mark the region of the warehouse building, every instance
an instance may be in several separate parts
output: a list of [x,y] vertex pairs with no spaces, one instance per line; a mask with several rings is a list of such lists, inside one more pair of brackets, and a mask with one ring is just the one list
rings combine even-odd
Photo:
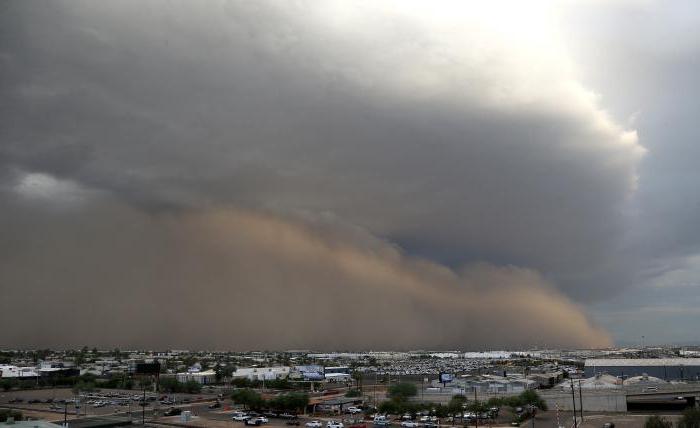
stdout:
[[208,370],[204,371],[190,371],[182,373],[177,373],[176,378],[178,382],[185,383],[190,381],[194,381],[199,383],[205,385],[216,383],[216,372],[213,370]]
[[658,359],[589,359],[585,360],[585,377],[592,377],[602,374],[606,374],[625,379],[637,376],[650,376],[665,380],[700,380],[700,358],[660,358]]

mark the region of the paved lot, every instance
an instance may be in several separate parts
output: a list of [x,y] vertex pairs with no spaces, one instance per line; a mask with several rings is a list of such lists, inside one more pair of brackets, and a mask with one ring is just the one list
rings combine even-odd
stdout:
[[[644,414],[590,414],[584,413],[584,420],[582,424],[579,416],[577,413],[577,426],[580,428],[602,428],[604,424],[610,422],[614,423],[616,428],[636,428],[643,427],[645,420],[650,415]],[[540,412],[535,419],[534,424],[535,427],[550,428],[556,428],[560,426],[567,428],[571,428],[574,426],[573,421],[572,412],[559,412],[559,425],[557,425],[557,414],[552,410],[547,412]],[[677,414],[660,415],[667,419],[675,422],[681,416]],[[527,421],[520,426],[523,428],[532,427],[532,421]]]
[[[83,397],[79,410],[73,402],[65,404],[58,403],[59,400],[70,400],[76,397],[72,390],[67,388],[57,388],[53,389],[42,389],[4,392],[0,393],[0,407],[13,408],[20,410],[27,417],[52,421],[63,420],[66,411],[68,420],[88,416],[101,416],[132,413],[134,419],[141,419],[144,408],[137,402],[132,400],[127,405],[107,405],[103,407],[97,407],[86,403],[87,399]],[[174,406],[189,408],[192,404],[184,404],[180,402],[185,399],[193,401],[207,400],[207,404],[193,404],[204,408],[215,399],[217,395],[205,393],[201,394],[178,394],[170,395],[171,398],[180,403]],[[147,401],[148,405],[145,408],[146,418],[153,418],[156,412],[160,415],[172,405],[163,405],[156,401]],[[134,390],[118,390],[104,389],[99,393],[109,393],[132,397],[144,395],[142,391]],[[15,403],[9,402],[21,398],[23,402]],[[42,403],[29,403],[30,400],[40,400]],[[53,403],[45,403],[49,399],[53,400]]]

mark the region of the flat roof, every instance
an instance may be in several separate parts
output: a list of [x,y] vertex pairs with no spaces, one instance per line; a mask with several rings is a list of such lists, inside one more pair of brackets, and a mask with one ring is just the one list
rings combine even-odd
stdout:
[[16,421],[11,424],[7,424],[6,422],[0,423],[0,427],[15,428],[62,428],[61,425],[56,424],[43,420],[31,420],[27,421]]
[[585,367],[612,366],[628,367],[639,366],[647,366],[651,367],[656,366],[700,366],[700,358],[666,358],[652,359],[646,358],[648,359],[585,359]]

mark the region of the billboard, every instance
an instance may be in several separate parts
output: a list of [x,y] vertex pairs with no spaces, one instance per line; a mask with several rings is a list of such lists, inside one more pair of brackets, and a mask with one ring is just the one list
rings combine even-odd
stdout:
[[440,373],[439,376],[439,382],[444,384],[452,382],[454,379],[454,378],[453,374],[447,373]]
[[156,362],[152,363],[137,363],[135,369],[135,374],[149,374],[156,375],[160,373],[160,363]]

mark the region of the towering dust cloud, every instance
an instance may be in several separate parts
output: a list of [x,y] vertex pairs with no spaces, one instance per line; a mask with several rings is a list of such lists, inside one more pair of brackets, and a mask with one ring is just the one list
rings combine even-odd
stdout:
[[506,346],[554,343],[570,346],[609,346],[609,336],[591,324],[579,308],[531,270],[482,264],[468,267],[458,273],[426,260],[408,258],[389,244],[356,232],[319,233],[307,224],[294,223],[266,215],[230,210],[202,213],[147,215],[118,204],[84,207],[81,213],[26,214],[6,238],[15,245],[12,254],[5,255],[0,275],[2,284],[23,284],[6,290],[0,308],[5,320],[23,319],[18,328],[3,329],[3,342],[32,346],[65,346],[83,343],[111,345],[219,347],[229,349],[284,349],[302,347],[321,349],[404,349],[421,345],[432,348]]

